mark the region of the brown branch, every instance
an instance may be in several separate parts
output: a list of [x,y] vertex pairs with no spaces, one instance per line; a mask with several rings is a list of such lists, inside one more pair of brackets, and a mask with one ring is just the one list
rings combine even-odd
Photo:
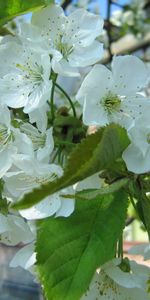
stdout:
[[128,226],[133,223],[133,221],[136,219],[133,217],[129,217],[126,221],[125,225]]
[[109,59],[111,62],[112,58],[111,45],[112,41],[111,32],[111,24],[110,20],[111,14],[111,5],[112,1],[110,0],[108,0],[107,9],[107,21],[106,19],[107,24],[107,28],[108,42],[108,47]]
[[[146,48],[144,47],[149,47],[150,43],[150,33],[149,33],[143,38],[145,39],[140,40],[131,35],[127,35],[116,42],[112,43],[111,45],[111,49],[112,55],[117,55],[130,54],[135,53],[133,52]],[[104,56],[100,62],[100,63],[105,64],[109,63],[111,60],[108,50],[106,50],[104,54]]]
[[65,10],[67,7],[72,1],[70,0],[65,0],[62,5],[62,8]]

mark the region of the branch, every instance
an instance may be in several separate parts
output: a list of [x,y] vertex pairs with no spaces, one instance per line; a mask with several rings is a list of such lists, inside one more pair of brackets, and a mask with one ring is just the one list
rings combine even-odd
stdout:
[[106,19],[107,23],[107,27],[108,43],[108,47],[109,59],[111,62],[112,58],[111,45],[112,41],[111,32],[111,24],[110,20],[111,12],[111,5],[112,1],[110,0],[108,0],[107,11],[107,21]]
[[67,7],[72,1],[70,0],[65,0],[62,5],[62,8],[65,10]]
[[[135,37],[132,35],[127,35],[116,42],[112,43],[111,47],[111,51],[112,55],[116,55],[131,54],[138,50],[143,49],[150,46],[150,33],[149,33],[143,38],[145,39],[140,40]],[[100,63],[105,64],[109,63],[112,60],[107,49],[104,54],[104,56],[100,62]]]

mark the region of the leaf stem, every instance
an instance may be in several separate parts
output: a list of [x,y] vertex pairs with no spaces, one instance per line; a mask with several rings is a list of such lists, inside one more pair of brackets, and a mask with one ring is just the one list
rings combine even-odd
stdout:
[[76,115],[76,111],[73,103],[71,99],[64,89],[58,84],[58,83],[54,82],[53,83],[65,96],[69,102],[73,112],[74,117],[78,116]]
[[51,92],[50,103],[51,111],[52,125],[55,118],[55,113],[54,98],[55,86],[57,78],[57,74],[52,75],[54,76],[54,78],[52,82],[52,87]]
[[118,257],[122,259],[123,259],[123,234],[122,234],[118,242]]

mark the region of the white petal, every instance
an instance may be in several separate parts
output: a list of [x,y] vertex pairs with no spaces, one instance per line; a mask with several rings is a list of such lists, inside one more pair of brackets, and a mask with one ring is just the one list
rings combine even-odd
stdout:
[[69,61],[68,63],[65,59],[61,59],[60,61],[55,61],[57,60],[52,59],[52,67],[55,73],[58,73],[60,75],[67,76],[71,77],[70,76],[76,77],[80,76],[80,74],[77,68],[73,67],[69,65]]
[[34,243],[32,243],[30,244],[25,246],[18,251],[13,258],[10,263],[9,266],[14,268],[19,266],[27,270],[29,269],[35,264],[36,260],[36,253],[34,251],[34,247],[35,249]]
[[124,272],[118,267],[115,266],[107,269],[105,269],[106,274],[112,279],[119,285],[126,288],[140,288],[142,287],[140,282],[136,275],[128,273],[129,272]]
[[100,271],[99,275],[95,276],[94,277],[87,292],[81,299],[82,300],[141,300],[141,299],[145,300],[149,300],[149,297],[145,290],[144,290],[140,288],[128,288],[122,287],[116,283],[110,278],[104,272]]
[[8,108],[5,104],[3,105],[2,103],[0,106],[0,123],[4,125],[9,128],[10,128],[10,124],[11,120],[10,116],[10,112]]
[[17,152],[22,154],[26,154],[32,157],[34,157],[34,153],[33,146],[31,141],[26,134],[20,132],[19,129],[15,129],[13,133],[14,133],[15,138],[14,145],[16,146],[17,150]]
[[[28,87],[26,87],[22,81],[21,77],[16,73],[18,72],[13,72],[15,73],[11,73],[4,76],[3,79],[0,79],[0,90],[3,102],[4,103],[5,103],[9,106],[15,108],[19,108],[24,106],[27,102],[27,96],[29,92]],[[15,80],[13,79],[14,77],[15,79]]]
[[9,230],[9,226],[7,217],[0,213],[0,234]]
[[78,67],[83,67],[88,66],[94,64],[100,60],[102,56],[103,52],[103,45],[97,41],[94,41],[90,46],[86,47],[82,47],[82,48],[78,46],[76,48],[70,55],[69,58],[69,62],[71,66]]
[[[85,97],[85,96],[92,95],[93,93],[93,98],[97,97],[97,102],[100,102],[101,98],[111,89],[113,81],[112,80],[112,74],[105,66],[101,65],[95,65],[85,78],[77,94],[76,99],[82,104]],[[91,98],[91,102],[92,104],[92,100]]]
[[92,175],[81,181],[76,184],[75,189],[77,191],[81,191],[87,189],[97,189],[101,187],[101,180],[99,176],[99,173]]
[[21,242],[26,243],[33,241],[34,237],[34,236],[31,231],[30,228],[26,222],[20,217],[12,215],[9,215],[5,218],[7,218],[8,226],[9,226],[9,230],[5,231],[6,232],[1,233],[1,242],[7,245],[12,245],[10,246],[16,245]]
[[131,273],[124,272],[116,265],[119,263],[119,259],[115,259],[106,263],[102,268],[99,273],[100,274],[95,274],[93,278],[89,288],[87,292],[80,300],[96,300],[94,299],[103,300],[132,300],[142,300],[140,299],[148,300],[149,296],[147,292],[147,282],[149,278],[150,272],[150,268],[141,265],[135,264],[137,263],[131,261],[130,264],[131,269]]
[[137,174],[140,174],[145,173],[150,171],[150,148],[147,152],[145,156],[143,156],[143,154],[139,148],[133,144],[130,144],[126,150],[124,151],[122,156],[124,161],[125,161],[128,170]]
[[46,7],[39,11],[34,13],[32,17],[32,24],[38,26],[42,31],[42,35],[48,39],[56,40],[54,39],[57,38],[57,33],[61,34],[63,31],[63,27],[64,29],[63,23],[64,23],[66,18],[64,14],[63,10],[60,6],[56,5],[50,5]]
[[21,37],[22,38],[23,38],[27,39],[33,43],[35,41],[37,42],[37,46],[41,41],[41,31],[39,27],[33,25],[33,24],[26,23],[22,22],[24,23],[19,24],[19,28],[20,32],[19,33]]
[[66,217],[70,216],[73,212],[75,208],[75,200],[73,199],[65,199],[61,197],[59,198],[63,199],[61,201],[61,205],[59,209],[56,213],[55,216],[58,217]]
[[1,61],[0,76],[1,78],[5,75],[13,72],[16,65],[16,56],[17,58],[17,63],[20,63],[21,54],[22,50],[21,45],[17,44],[14,37],[13,37],[10,43],[8,40],[5,44],[0,45],[0,53]]
[[55,216],[58,217],[66,217],[70,216],[73,212],[75,208],[75,200],[71,198],[70,199],[66,199],[62,196],[60,195],[73,194],[74,194],[74,190],[73,187],[69,187],[67,188],[66,188],[62,190],[57,193],[58,194],[61,201],[61,205],[58,211],[56,212]]
[[[12,173],[10,172],[5,174],[4,178],[5,186],[4,184],[4,189],[8,191],[10,195],[14,202],[20,198],[24,195],[25,191],[26,193],[28,192],[34,188],[36,187],[36,185],[34,181],[31,180],[33,179],[29,177],[31,176],[24,174],[24,172],[23,171],[19,171],[15,173],[13,171]],[[28,181],[27,179],[28,177]]]
[[38,160],[46,163],[46,162],[48,163],[50,159],[50,156],[54,148],[54,141],[52,133],[53,132],[52,128],[51,128],[47,130],[46,135],[46,140],[45,145],[44,147],[39,149],[37,152],[37,158]]
[[13,162],[13,156],[17,151],[16,147],[12,146],[5,147],[3,151],[0,151],[0,178],[2,178],[9,169],[11,166]]
[[54,195],[46,197],[46,198],[37,204],[28,209],[22,210],[20,210],[20,214],[25,218],[29,220],[43,219],[44,218],[51,216],[58,211],[61,206],[61,202],[60,198],[58,194],[54,194]]
[[150,101],[144,97],[140,95],[132,95],[124,97],[122,99],[120,110],[118,113],[118,120],[113,117],[113,121],[120,124],[128,130],[133,127],[135,122],[137,124],[141,122],[140,120],[143,116],[142,126],[143,125],[145,117],[145,116],[150,109]]
[[86,125],[98,125],[103,126],[107,124],[108,124],[108,119],[107,115],[105,111],[101,105],[97,105],[97,103],[92,103],[92,97],[91,99],[87,99],[84,103],[83,110],[83,123]]
[[70,39],[74,43],[80,42],[79,45],[84,47],[90,45],[97,36],[101,35],[103,26],[103,20],[97,15],[95,15],[83,9],[76,9],[73,13],[69,15],[68,19],[68,23],[66,26],[66,31],[68,32],[68,36],[66,38]]
[[122,56],[114,57],[112,64],[112,69],[114,81],[114,91],[121,95],[134,95],[134,93],[140,91],[140,90],[145,84],[147,76],[147,72],[146,67],[142,61],[138,58],[136,56],[126,55],[127,56]]
[[25,112],[23,113],[28,113],[28,114],[44,105],[50,98],[51,87],[52,85],[50,81],[48,81],[48,82],[41,85],[35,88],[35,89],[30,95],[26,104],[24,104],[25,107],[23,111]]
[[37,127],[41,132],[45,132],[47,127],[47,112],[49,109],[49,107],[47,103],[44,104],[44,105],[39,108],[37,108],[29,113],[29,119],[31,123],[36,123]]

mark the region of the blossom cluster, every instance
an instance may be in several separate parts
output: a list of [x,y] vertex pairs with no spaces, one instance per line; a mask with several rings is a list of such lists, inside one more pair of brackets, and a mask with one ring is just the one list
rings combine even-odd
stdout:
[[[78,191],[88,188],[100,188],[103,183],[97,173],[86,179],[45,198],[39,203],[27,209],[16,212],[11,209],[11,203],[17,202],[27,193],[36,188],[60,178],[63,174],[63,168],[67,161],[69,149],[74,145],[75,138],[79,141],[86,136],[86,129],[93,124],[97,128],[113,123],[119,124],[126,129],[131,143],[123,153],[123,159],[129,172],[140,174],[150,172],[150,126],[149,121],[150,101],[143,92],[147,79],[147,68],[141,60],[134,56],[119,56],[113,58],[111,69],[99,63],[103,53],[103,45],[96,38],[103,33],[103,21],[100,17],[81,9],[76,10],[67,17],[60,6],[52,5],[33,14],[31,24],[21,24],[19,34],[15,36],[7,36],[2,39],[0,46],[1,67],[0,72],[0,93],[1,97],[0,108],[0,176],[2,184],[1,195],[7,205],[7,213],[2,211],[0,215],[0,234],[1,242],[11,246],[21,243],[25,245],[16,255],[11,262],[11,267],[20,265],[26,269],[34,270],[33,266],[36,260],[34,249],[34,245],[36,238],[36,231],[35,220],[51,217],[69,217],[75,209],[75,202],[73,198],[67,199],[63,198],[62,194],[74,194]],[[80,134],[69,130],[64,122],[64,116],[70,116],[80,123]],[[71,99],[66,92],[67,84],[71,78],[77,82],[77,90]],[[132,286],[133,294],[136,287],[140,289],[141,296],[145,291],[142,280]],[[117,268],[118,262],[106,268],[101,276],[109,276],[109,269]],[[92,297],[87,295],[84,299],[97,299]],[[124,289],[119,288],[119,293],[124,293]],[[144,279],[148,277],[146,268]],[[60,84],[64,81],[65,89]],[[96,288],[94,293],[98,293]]]
[[121,34],[130,33],[134,35],[138,38],[141,39],[143,35],[147,34],[149,31],[149,26],[148,21],[149,17],[146,8],[147,1],[145,0],[131,0],[130,5],[124,5],[122,11],[121,9],[116,10],[112,13],[111,20],[112,24],[120,28],[121,32]]

